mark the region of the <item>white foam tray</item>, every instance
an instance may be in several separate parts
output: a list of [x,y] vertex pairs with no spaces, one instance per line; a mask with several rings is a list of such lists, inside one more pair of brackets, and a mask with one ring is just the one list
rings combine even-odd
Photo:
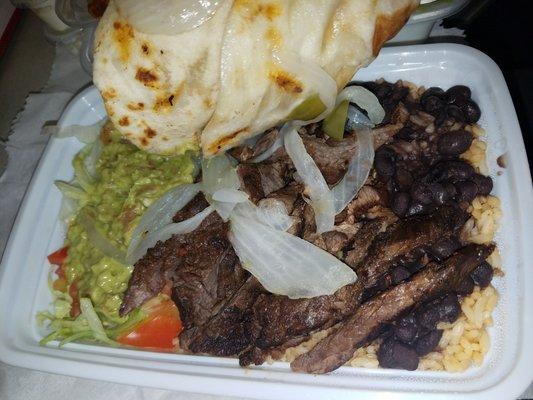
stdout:
[[[474,97],[483,112],[481,123],[488,131],[488,163],[495,182],[495,192],[503,202],[503,220],[497,239],[504,262],[505,277],[494,279],[501,296],[494,317],[495,325],[490,331],[492,346],[484,364],[460,374],[378,369],[373,370],[343,367],[331,374],[318,376],[293,373],[285,362],[242,370],[235,359],[157,353],[79,344],[70,344],[61,349],[37,345],[41,334],[35,320],[36,312],[49,308],[51,298],[46,283],[49,267],[45,256],[60,247],[64,236],[64,228],[56,220],[62,196],[52,183],[56,179],[70,179],[72,175],[71,159],[81,145],[74,139],[51,139],[43,156],[20,211],[3,258],[0,273],[0,360],[9,364],[56,373],[123,383],[185,391],[266,399],[378,399],[385,395],[399,399],[431,398],[508,399],[517,397],[533,379],[533,349],[530,336],[533,329],[533,252],[532,239],[533,191],[522,138],[512,101],[500,70],[486,55],[468,47],[449,44],[386,48],[371,65],[357,74],[356,79],[365,80],[383,77],[390,81],[405,79],[420,85],[448,87],[460,83],[470,86]],[[105,116],[99,93],[93,88],[89,88],[74,99],[65,110],[61,122],[65,124],[89,124]],[[503,170],[496,165],[496,157],[507,152],[508,167]]]

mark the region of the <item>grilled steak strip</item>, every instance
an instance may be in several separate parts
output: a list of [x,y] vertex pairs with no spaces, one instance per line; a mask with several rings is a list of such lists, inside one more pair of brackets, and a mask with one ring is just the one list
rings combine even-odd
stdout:
[[253,308],[253,315],[250,326],[252,336],[256,339],[253,346],[263,351],[264,357],[259,357],[258,349],[250,349],[254,356],[245,353],[241,357],[241,365],[247,365],[251,362],[260,364],[273,349],[296,337],[304,338],[312,332],[332,326],[353,313],[360,304],[364,292],[375,287],[382,276],[389,272],[397,258],[423,245],[429,245],[444,237],[455,235],[466,220],[466,214],[462,210],[446,207],[430,215],[419,216],[398,221],[373,242],[367,255],[358,269],[359,279],[353,284],[345,286],[332,295],[305,299],[291,299],[287,297],[270,294],[263,294],[259,296]]
[[228,153],[242,163],[250,160],[261,155],[271,147],[279,136],[279,130],[276,128],[271,128],[261,135],[255,144],[251,147],[247,145],[242,145],[229,150]]
[[441,265],[434,263],[429,265],[410,280],[393,287],[360,306],[353,316],[346,320],[338,330],[318,343],[311,351],[296,358],[291,364],[291,368],[295,371],[311,373],[326,373],[334,370],[346,363],[353,355],[356,349],[369,341],[382,325],[392,320],[414,306],[444,293],[452,291],[482,262],[486,259],[494,249],[494,245],[469,245],[452,256]]
[[[222,305],[247,279],[248,273],[241,268],[237,257],[227,237],[229,226],[215,213],[211,213],[194,232],[183,235],[176,235],[164,242],[158,242],[154,248],[148,250],[147,254],[136,263],[120,312],[122,316],[160,293],[165,285],[172,284],[172,297],[179,309],[181,318],[185,328],[201,325],[217,312]],[[203,198],[197,197],[195,201],[201,203]],[[188,205],[191,210],[200,206]]]
[[[300,132],[303,141],[307,151],[313,159],[322,173],[327,183],[332,185],[338,182],[345,174],[347,170],[349,162],[355,153],[358,145],[356,136],[352,135],[347,137],[342,140],[328,140]],[[391,139],[403,126],[402,124],[396,124],[394,125],[389,125],[373,130],[374,144],[375,150]]]
[[223,222],[217,214],[213,213],[218,220],[212,228],[200,230],[190,237],[184,250],[186,252],[179,265],[173,270],[172,279],[173,283],[172,292],[172,298],[178,307],[183,325],[186,329],[204,324],[210,318],[217,313],[229,297],[233,295],[248,277],[248,272],[241,268],[238,258],[228,238],[229,224]]
[[[240,164],[237,169],[243,189],[249,194],[252,201],[256,202],[272,193],[281,189],[294,180],[293,175],[295,169],[292,162],[283,148],[279,148],[270,158],[260,163],[254,164]],[[349,136],[342,140],[328,140],[307,134],[305,128],[301,128],[300,134],[307,150],[323,174],[328,184],[332,185],[339,181],[346,172],[349,162],[357,150],[357,139],[355,135]],[[391,139],[403,126],[402,124],[393,124],[384,126],[374,130],[374,145],[376,149]]]
[[261,286],[255,278],[249,277],[246,281],[219,311],[219,312],[203,325],[186,330],[180,334],[180,346],[183,350],[195,353],[202,353],[220,356],[230,356],[239,354],[250,345],[251,339],[247,325],[250,315],[252,306],[257,297],[263,290]]
[[205,198],[204,194],[200,192],[188,203],[179,211],[175,215],[173,218],[173,223],[178,223],[191,218],[202,211],[210,205]]
[[369,249],[364,261],[359,264],[355,269],[360,279],[364,281],[367,290],[378,284],[380,278],[390,271],[391,266],[396,258],[422,246],[430,246],[434,243],[444,238],[457,235],[469,216],[467,213],[459,209],[451,207],[443,207],[430,215],[421,215],[398,221],[393,229],[389,229],[383,234],[379,236]]
[[237,172],[239,176],[243,190],[247,192],[254,203],[274,192],[286,186],[292,179],[294,168],[290,159],[284,149],[279,149],[276,153],[268,159],[260,163],[254,164],[239,164],[237,168]]
[[345,263],[353,269],[363,261],[369,249],[373,242],[379,234],[384,232],[388,225],[388,222],[386,218],[376,218],[376,219],[365,222],[357,233],[352,246],[353,248],[347,252],[345,259]]

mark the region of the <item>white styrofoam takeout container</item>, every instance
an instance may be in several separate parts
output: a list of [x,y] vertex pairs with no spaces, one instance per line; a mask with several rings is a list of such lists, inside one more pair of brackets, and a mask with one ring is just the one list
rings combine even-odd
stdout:
[[[46,281],[49,268],[45,256],[61,246],[65,231],[57,219],[61,198],[60,192],[53,185],[54,179],[70,179],[72,175],[71,159],[81,146],[75,139],[51,139],[37,170],[16,221],[0,267],[0,360],[9,364],[56,373],[123,383],[185,391],[268,399],[345,399],[352,398],[377,399],[386,395],[392,398],[413,399],[444,398],[493,399],[516,398],[533,379],[533,347],[529,335],[533,328],[533,245],[533,191],[521,133],[509,93],[500,70],[487,56],[469,47],[438,44],[385,49],[369,67],[356,73],[356,80],[367,80],[383,77],[390,81],[405,79],[420,85],[448,87],[460,83],[469,85],[483,113],[481,124],[488,132],[488,163],[495,182],[495,193],[502,199],[503,217],[497,240],[504,261],[505,277],[493,280],[501,296],[494,315],[495,326],[490,330],[492,347],[482,367],[474,367],[461,374],[343,367],[333,373],[319,376],[293,373],[285,362],[242,370],[235,359],[158,353],[80,344],[70,344],[60,349],[53,346],[42,347],[37,344],[42,334],[34,318],[38,311],[49,308],[51,300]],[[61,119],[61,124],[89,124],[103,117],[105,113],[98,91],[93,86],[80,94],[68,105]],[[496,157],[507,153],[507,169],[497,167]]]
[[422,0],[420,6],[411,16],[407,22],[397,34],[386,43],[389,44],[409,44],[420,43],[426,40],[430,35],[431,31],[436,23],[457,13],[463,9],[468,4],[470,0]]

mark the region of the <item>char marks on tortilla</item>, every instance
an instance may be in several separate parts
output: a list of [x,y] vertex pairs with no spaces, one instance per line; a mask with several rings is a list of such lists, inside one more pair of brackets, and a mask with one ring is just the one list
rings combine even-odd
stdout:
[[95,44],[94,82],[101,92],[110,118],[125,137],[136,145],[150,152],[170,154],[201,147],[205,155],[211,156],[240,144],[245,140],[289,119],[298,106],[314,96],[326,109],[331,107],[337,90],[343,87],[358,69],[368,64],[375,56],[385,41],[398,31],[418,4],[417,0],[225,0],[213,17],[197,28],[178,34],[148,34],[135,29],[121,16],[112,0],[97,29]]

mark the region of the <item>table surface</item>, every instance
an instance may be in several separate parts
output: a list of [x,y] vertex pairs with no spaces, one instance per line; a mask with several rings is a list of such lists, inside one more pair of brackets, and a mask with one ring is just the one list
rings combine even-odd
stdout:
[[[7,139],[13,119],[22,108],[29,93],[40,91],[48,80],[54,58],[54,46],[45,39],[42,33],[42,24],[32,13],[25,13],[6,52],[0,61],[0,131],[0,141]],[[50,398],[73,398],[77,400],[124,399],[176,400],[180,399],[197,400],[221,400],[221,397],[187,394],[87,380],[42,373],[4,365],[0,363],[0,398],[13,400],[22,399],[26,400]],[[533,383],[522,396],[521,399],[533,399]],[[4,244],[8,237],[1,237],[0,244]],[[2,183],[0,179],[0,194],[2,191]],[[0,255],[3,251],[3,246],[0,246]],[[2,156],[0,147],[0,162]]]

